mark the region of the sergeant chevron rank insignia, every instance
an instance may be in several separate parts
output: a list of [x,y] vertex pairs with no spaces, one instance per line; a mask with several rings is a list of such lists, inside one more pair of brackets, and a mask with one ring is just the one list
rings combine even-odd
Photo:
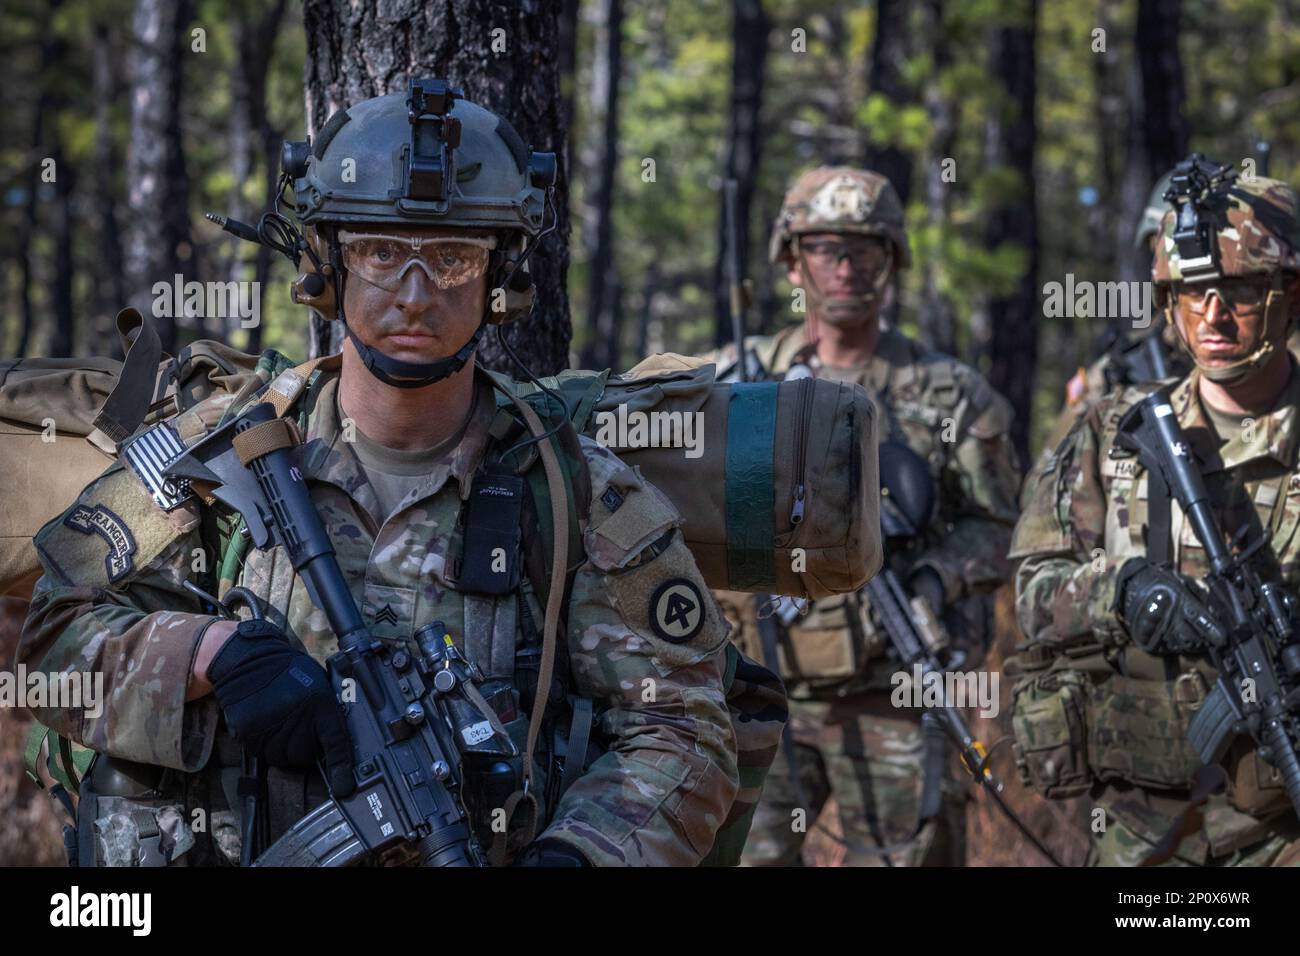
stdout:
[[703,597],[698,587],[691,581],[685,578],[672,578],[660,584],[651,597],[649,618],[652,628],[659,637],[673,644],[682,644],[691,640],[700,630],[705,619]]
[[109,549],[105,559],[105,566],[110,582],[115,582],[130,572],[133,566],[132,557],[136,551],[136,544],[130,532],[118,515],[100,503],[91,508],[85,505],[77,505],[62,522],[65,526],[84,534],[97,533],[108,543]]

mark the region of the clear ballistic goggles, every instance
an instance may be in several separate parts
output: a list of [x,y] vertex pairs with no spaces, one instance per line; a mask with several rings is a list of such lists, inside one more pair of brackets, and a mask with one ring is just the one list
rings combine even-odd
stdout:
[[485,274],[490,251],[496,246],[496,237],[438,236],[403,236],[341,232],[339,236],[344,268],[370,283],[389,292],[397,292],[411,268],[420,268],[439,290],[448,290],[476,280]]
[[1199,315],[1206,314],[1212,295],[1218,297],[1222,303],[1232,309],[1251,310],[1261,307],[1266,303],[1271,284],[1267,278],[1257,277],[1224,277],[1212,284],[1200,284],[1174,283],[1173,290],[1177,307]]
[[855,271],[873,274],[885,269],[889,264],[891,256],[890,246],[879,238],[872,236],[848,236],[838,240],[819,240],[800,239],[798,247],[809,263],[821,269],[833,269],[843,258],[848,258]]

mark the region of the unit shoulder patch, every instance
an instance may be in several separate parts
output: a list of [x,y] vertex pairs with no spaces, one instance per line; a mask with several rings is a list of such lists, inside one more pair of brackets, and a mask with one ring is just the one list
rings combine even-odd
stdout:
[[105,558],[105,568],[109,582],[115,583],[129,573],[133,566],[133,558],[137,549],[134,538],[123,520],[109,508],[97,503],[92,506],[81,504],[74,506],[65,517],[63,523],[67,527],[84,534],[96,533],[108,543],[108,552]]
[[688,642],[698,634],[705,620],[705,606],[703,596],[698,586],[688,578],[676,577],[664,581],[657,587],[650,598],[649,621],[656,635],[669,643],[680,644]]

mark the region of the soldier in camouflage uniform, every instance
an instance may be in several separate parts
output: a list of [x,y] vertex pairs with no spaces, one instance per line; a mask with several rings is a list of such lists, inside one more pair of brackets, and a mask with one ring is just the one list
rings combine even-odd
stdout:
[[[461,99],[449,115],[461,122],[449,206],[401,197],[410,188],[400,162],[411,136],[405,96],[367,99],[331,120],[295,182],[299,216],[339,270],[335,289],[348,336],[341,355],[324,361],[309,378],[291,369],[268,383],[264,396],[289,395],[302,426],[301,468],[364,621],[379,642],[411,643],[416,628],[438,619],[487,677],[514,685],[492,704],[513,740],[523,741],[533,700],[543,608],[526,576],[518,592],[497,598],[464,593],[457,586],[464,531],[458,516],[502,423],[490,378],[473,364],[472,349],[490,316],[489,287],[542,229],[546,157],[531,153],[504,119]],[[240,860],[237,781],[242,745],[267,764],[272,840],[326,796],[315,762],[322,756],[335,790],[350,788],[351,749],[323,663],[338,642],[281,547],[252,551],[221,587],[221,597],[236,583],[251,591],[268,623],[225,621],[182,585],[196,577],[196,554],[212,565],[229,513],[192,495],[164,510],[133,467],[116,464],[84,490],[75,506],[36,537],[43,568],[22,636],[19,658],[32,670],[101,672],[107,697],[101,716],[73,707],[41,708],[36,717],[100,754],[111,784],[136,781],[150,799],[143,821],[129,800],[100,798],[90,831],[99,864],[138,861],[147,842],[154,862],[225,864]],[[560,788],[561,744],[542,746],[534,776],[540,826],[531,844],[526,809],[510,816],[509,857],[533,865],[696,865],[708,852],[737,795],[737,746],[722,689],[727,623],[709,597],[665,627],[661,593],[675,581],[678,593],[708,594],[667,500],[609,452],[584,438],[578,456],[591,491],[560,637],[560,655],[543,740],[566,730],[564,691],[595,704],[590,767]],[[163,425],[182,445],[194,445],[231,407],[230,395],[200,404]],[[486,846],[494,806],[470,803],[472,822]],[[339,178],[344,157],[356,161],[356,181]]]
[[[883,330],[878,321],[882,298],[897,270],[910,264],[900,201],[888,180],[874,172],[839,167],[812,169],[799,177],[787,194],[771,239],[770,260],[787,268],[790,281],[806,296],[807,322],[746,343],[768,377],[812,375],[863,385],[884,408],[889,438],[905,444],[925,460],[937,489],[937,515],[901,567],[901,577],[943,613],[953,639],[981,653],[991,622],[990,593],[1010,575],[1006,552],[1015,518],[1019,471],[1008,434],[1012,409],[974,370],[947,356],[927,350],[895,329]],[[927,775],[923,769],[927,747],[918,712],[891,705],[891,676],[899,669],[859,595],[819,600],[781,636],[780,665],[791,699],[791,729],[801,785],[795,786],[784,754],[778,755],[756,812],[743,862],[752,865],[797,865],[805,835],[801,813],[810,827],[829,797],[835,796],[843,829],[846,865],[960,865],[964,858],[964,789],[950,767]],[[753,607],[744,607],[743,596],[718,595],[725,609],[738,620],[746,620],[747,651],[758,656]],[[942,786],[942,809],[929,820],[918,819],[923,789]],[[715,361],[734,364],[735,348],[717,354]]]
[[[1116,425],[1124,412],[1155,386],[1121,388],[1093,405],[1031,477],[1011,554],[1021,561],[1016,576],[1018,617],[1029,644],[1007,667],[1022,672],[1015,689],[1016,750],[1024,779],[1049,798],[1089,793],[1099,811],[1090,822],[1093,864],[1140,865],[1167,834],[1176,865],[1283,864],[1300,860],[1300,831],[1275,770],[1258,756],[1248,737],[1238,737],[1222,762],[1228,785],[1195,812],[1189,809],[1198,759],[1185,738],[1187,725],[1216,676],[1204,656],[1132,640],[1129,623],[1140,618],[1164,552],[1184,583],[1206,573],[1206,557],[1174,503],[1167,531],[1148,497],[1147,472],[1132,453],[1115,447]],[[1244,527],[1272,532],[1267,565],[1290,591],[1300,582],[1300,423],[1300,375],[1285,343],[1300,311],[1300,233],[1296,194],[1287,184],[1262,177],[1224,185],[1207,198],[1217,250],[1216,266],[1191,272],[1173,240],[1174,212],[1163,218],[1153,271],[1158,301],[1197,365],[1171,389],[1172,406],[1203,473],[1217,517],[1229,537]],[[1177,842],[1175,824],[1188,834]]]

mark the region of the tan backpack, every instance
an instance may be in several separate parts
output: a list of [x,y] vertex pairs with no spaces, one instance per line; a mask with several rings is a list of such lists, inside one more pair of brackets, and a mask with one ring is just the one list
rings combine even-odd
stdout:
[[125,309],[116,318],[126,358],[122,361],[109,358],[19,359],[0,362],[0,486],[4,498],[0,513],[0,594],[28,597],[41,571],[32,538],[42,525],[61,513],[93,479],[116,461],[117,445],[143,425],[185,410],[221,390],[235,395],[255,388],[293,363],[272,349],[258,356],[241,352],[217,341],[200,340],[184,348],[175,359],[163,352],[154,326],[135,309]]

